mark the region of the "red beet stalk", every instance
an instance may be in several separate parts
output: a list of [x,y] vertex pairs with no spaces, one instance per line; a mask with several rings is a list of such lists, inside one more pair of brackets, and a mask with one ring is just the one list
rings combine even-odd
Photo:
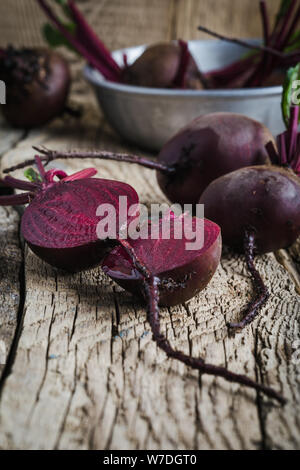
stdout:
[[285,166],[290,168],[300,177],[300,133],[298,133],[299,111],[299,106],[291,106],[289,126],[288,130],[276,137],[278,152],[274,147],[274,146],[271,142],[267,145],[267,149],[271,160],[274,164],[281,166]]
[[[264,41],[264,46],[257,46],[249,44],[244,41],[232,38],[227,38],[206,28],[199,27],[199,29],[223,40],[240,44],[253,49],[260,49],[257,53],[251,57],[237,61],[229,66],[216,71],[209,72],[208,76],[216,86],[233,87],[237,84],[242,83],[242,87],[254,87],[261,86],[266,78],[277,68],[285,67],[296,64],[299,61],[300,53],[299,49],[290,52],[284,53],[285,49],[295,45],[293,35],[299,22],[300,16],[300,5],[296,10],[297,0],[292,0],[284,16],[276,15],[278,19],[270,32],[270,23],[265,0],[260,1],[260,2],[260,9]],[[250,74],[252,66],[254,68]]]
[[97,58],[98,55],[100,59],[104,59],[107,64],[113,70],[118,74],[121,74],[121,69],[117,63],[112,57],[110,52],[96,34],[87,22],[84,17],[78,9],[73,0],[69,0],[68,5],[71,12],[74,20],[76,24],[76,31],[78,39],[82,38],[85,46],[89,48]]
[[76,34],[74,35],[67,30],[67,29],[49,6],[46,0],[37,0],[39,4],[53,24],[63,35],[73,47],[78,52],[96,69],[100,71],[108,80],[118,82],[121,80],[121,70],[116,62],[115,62],[110,53],[92,30],[90,26],[88,25],[79,11],[71,1],[68,5],[72,16],[76,25]]

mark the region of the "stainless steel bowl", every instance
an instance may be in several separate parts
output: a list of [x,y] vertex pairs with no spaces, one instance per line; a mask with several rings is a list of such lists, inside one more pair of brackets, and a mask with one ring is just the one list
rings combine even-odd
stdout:
[[[84,69],[84,76],[93,85],[96,95],[106,117],[114,129],[127,140],[143,148],[154,150],[159,150],[166,141],[191,120],[202,114],[221,111],[233,112],[247,115],[265,124],[275,135],[285,130],[281,115],[280,105],[282,86],[247,89],[225,90],[181,90],[159,89],[133,86],[118,84],[105,80],[101,74],[88,65]],[[245,53],[245,48],[221,41],[208,40],[189,41],[189,48],[196,61],[203,71],[207,71],[221,67],[233,62]],[[128,63],[132,63],[142,53],[146,46],[139,46],[119,50],[112,53],[118,64],[123,65],[123,54],[127,53]]]

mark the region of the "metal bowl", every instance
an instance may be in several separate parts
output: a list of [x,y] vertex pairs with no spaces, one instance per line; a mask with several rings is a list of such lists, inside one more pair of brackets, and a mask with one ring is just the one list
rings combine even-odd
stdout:
[[[114,83],[106,80],[101,74],[90,66],[85,66],[84,71],[84,77],[92,84],[101,107],[111,126],[122,136],[127,140],[143,148],[156,151],[182,127],[199,115],[214,112],[225,111],[243,114],[262,122],[276,135],[284,130],[284,126],[281,115],[280,104],[282,90],[281,86],[246,89],[224,90],[180,90],[149,88]],[[227,65],[235,61],[245,53],[245,48],[221,41],[208,40],[189,41],[189,48],[197,63],[204,72]],[[115,59],[121,66],[123,62],[123,54],[126,53],[129,64],[135,61],[141,54],[147,46],[138,46],[112,52]],[[251,42],[257,43],[256,39]]]

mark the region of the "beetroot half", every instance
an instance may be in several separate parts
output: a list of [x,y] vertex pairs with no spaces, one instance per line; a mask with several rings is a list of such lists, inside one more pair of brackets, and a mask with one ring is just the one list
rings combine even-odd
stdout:
[[[69,176],[59,170],[50,170],[46,173],[39,164],[42,180],[33,183],[17,180],[9,176],[4,179],[4,183],[13,187],[30,191],[24,194],[0,197],[0,205],[12,205],[29,203],[23,215],[21,223],[21,231],[26,241],[34,253],[53,266],[70,271],[78,271],[91,268],[100,264],[107,252],[116,242],[109,239],[99,239],[97,233],[97,226],[102,217],[96,215],[98,206],[102,204],[110,204],[116,209],[117,236],[121,228],[119,224],[119,196],[127,196],[127,207],[138,203],[138,196],[134,189],[125,183],[97,178],[91,178],[97,171],[93,169],[84,170]],[[128,216],[128,223],[136,217]],[[54,181],[55,176],[61,181]]]
[[64,110],[69,91],[71,81],[69,67],[67,63],[62,56],[55,52],[45,49],[24,49],[18,50],[11,48],[7,49],[0,54],[0,77],[6,84],[7,103],[2,106],[2,111],[8,122],[13,126],[21,128],[30,128],[44,124],[53,118],[61,114]]
[[[134,250],[136,255],[147,267],[155,277],[159,278],[159,297],[161,306],[170,306],[185,302],[204,289],[217,269],[221,255],[221,239],[220,230],[217,225],[206,219],[202,221],[204,234],[204,246],[196,250],[186,250],[186,243],[190,242],[192,235],[197,229],[197,219],[187,216],[183,218],[175,217],[171,219],[170,230],[170,238],[162,239],[162,229],[163,219],[157,223],[157,229],[160,236],[156,239],[143,239],[131,240],[130,244]],[[135,269],[131,257],[125,252],[123,247],[119,246],[113,249],[103,262],[102,269],[115,281],[126,290],[134,294],[143,294],[143,279],[139,272]],[[183,221],[190,219],[191,228],[186,231],[184,236],[180,239],[175,238],[174,224],[176,220],[183,226]],[[153,222],[149,221],[146,231],[150,233]]]

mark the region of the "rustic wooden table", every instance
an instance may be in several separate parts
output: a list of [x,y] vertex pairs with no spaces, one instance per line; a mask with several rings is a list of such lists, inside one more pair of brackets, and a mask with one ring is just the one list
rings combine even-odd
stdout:
[[[15,208],[0,208],[0,357],[2,377],[0,384],[0,448],[11,449],[289,449],[300,448],[300,342],[299,273],[300,247],[295,246],[288,252],[267,255],[258,259],[257,264],[272,293],[270,301],[257,320],[242,332],[230,338],[226,325],[226,321],[238,319],[242,308],[251,294],[251,287],[243,259],[226,251],[219,268],[208,288],[187,304],[161,311],[162,329],[174,347],[251,377],[280,390],[290,400],[284,409],[251,390],[213,377],[203,376],[166,357],[152,340],[143,305],[115,285],[98,269],[71,276],[57,271],[41,261],[24,245],[19,233],[20,213]],[[33,155],[32,145],[42,144],[52,148],[97,148],[141,153],[120,140],[101,117],[95,103],[81,91],[75,99],[84,100],[85,114],[80,121],[58,119],[47,127],[26,133],[9,129],[1,122],[0,137],[1,169]],[[124,181],[134,185],[143,203],[162,202],[164,198],[157,185],[154,172],[137,166],[97,161],[56,162],[59,167],[72,171],[92,165],[98,168],[100,176]]]

